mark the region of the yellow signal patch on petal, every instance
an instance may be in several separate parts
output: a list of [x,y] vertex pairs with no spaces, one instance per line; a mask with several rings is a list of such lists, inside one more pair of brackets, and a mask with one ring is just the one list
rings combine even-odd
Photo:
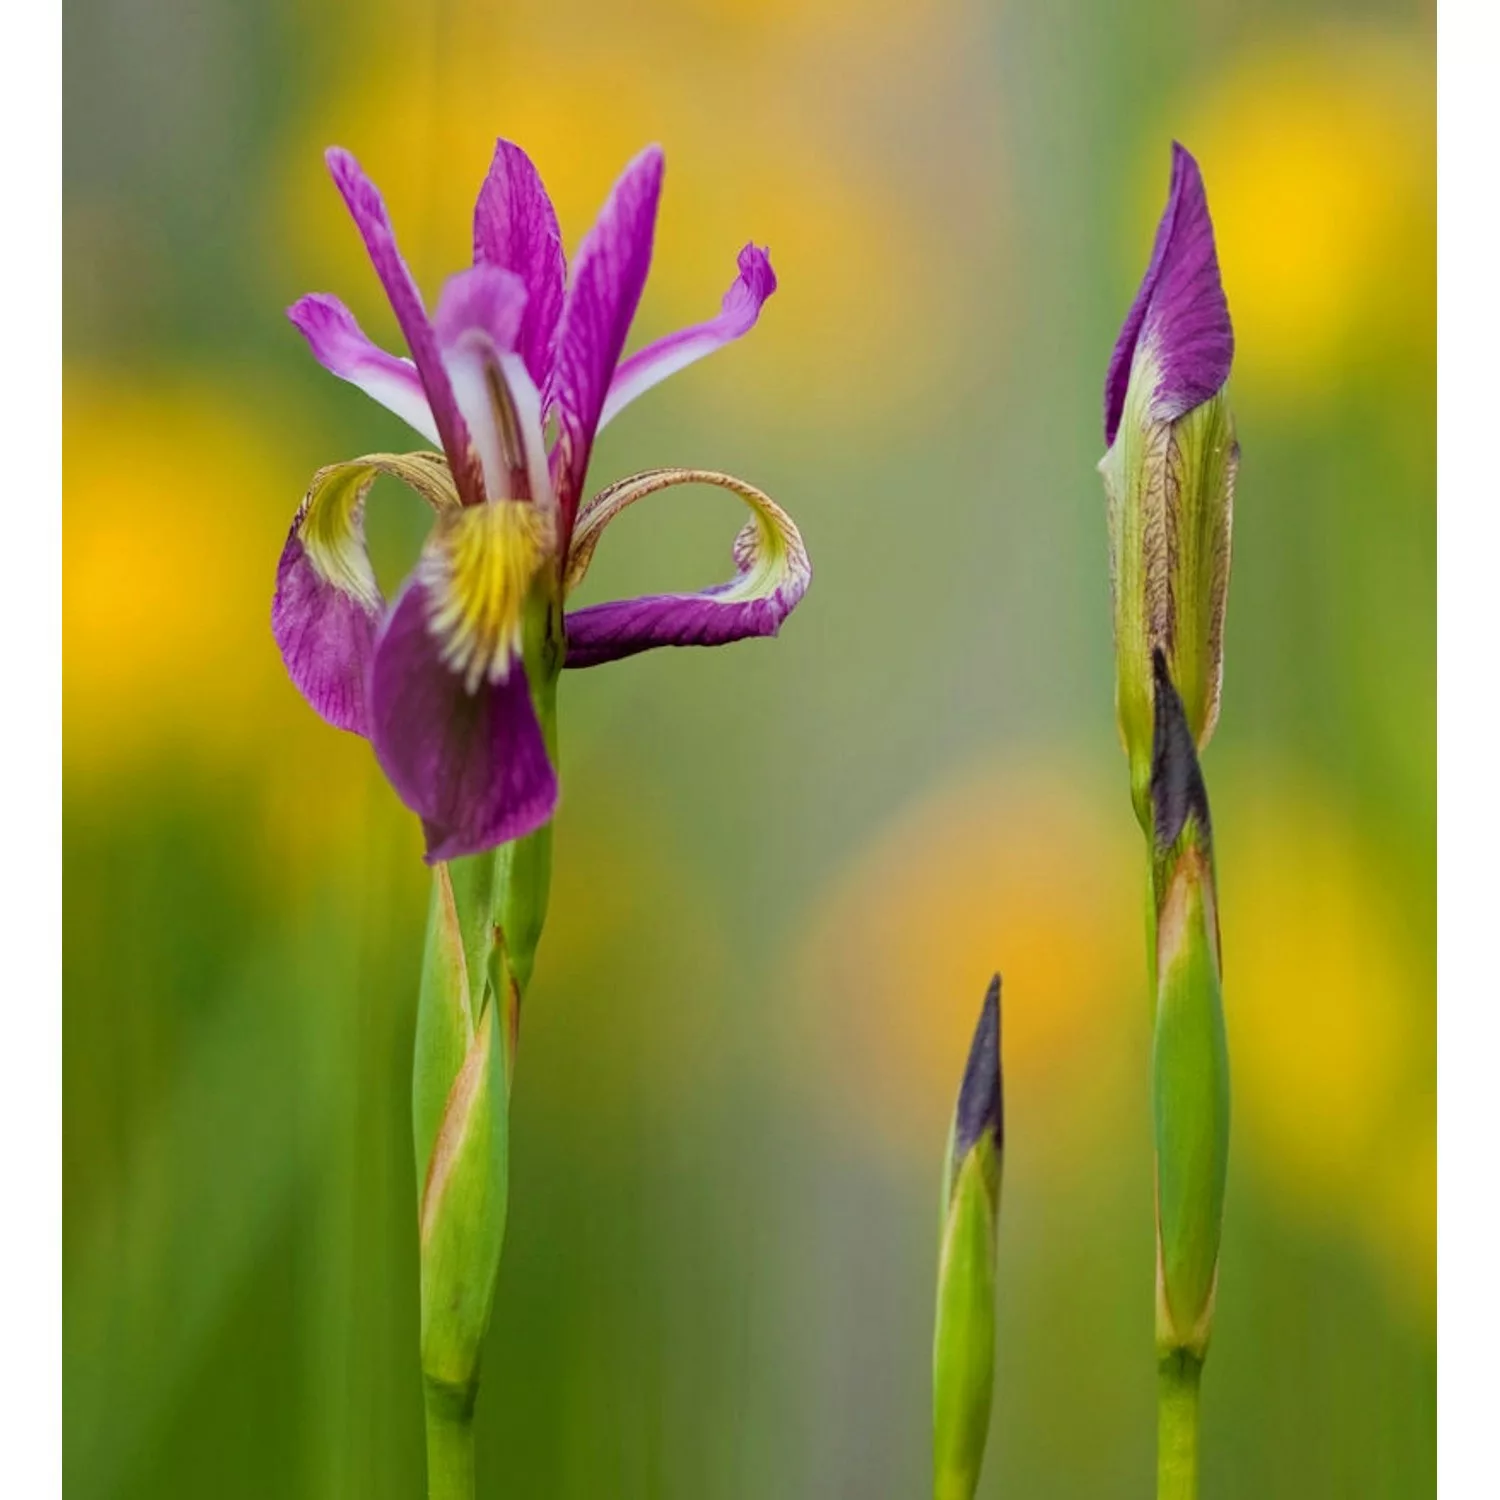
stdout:
[[442,661],[463,678],[471,694],[482,682],[503,683],[522,652],[525,606],[532,587],[554,549],[555,528],[551,514],[535,504],[502,499],[452,512],[441,518],[424,551],[417,575],[431,597],[430,631],[442,644]]

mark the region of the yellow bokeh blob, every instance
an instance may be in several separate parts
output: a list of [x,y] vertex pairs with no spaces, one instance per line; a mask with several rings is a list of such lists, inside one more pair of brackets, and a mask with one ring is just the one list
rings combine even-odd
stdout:
[[[116,767],[167,739],[232,751],[278,670],[268,622],[276,558],[305,477],[286,472],[228,393],[206,397],[185,382],[154,389],[140,381],[69,369],[64,388],[63,543],[64,751],[69,770]],[[286,516],[279,527],[269,519],[272,496],[279,496]]]
[[[822,1044],[810,1051],[818,1093],[854,1130],[930,1155],[951,1110],[986,985],[995,970],[1003,974],[1003,1053],[1007,1086],[1038,1095],[1073,1094],[1080,1056],[1096,1081],[1099,1055],[1122,1052],[1130,1037],[1143,1062],[1147,1020],[1138,849],[1128,808],[1064,770],[1025,766],[980,768],[946,783],[907,809],[840,876],[814,911],[798,969],[806,1021]],[[1085,1128],[1101,1101],[1093,1092],[1080,1089],[1068,1112]]]
[[[1435,93],[1430,54],[1409,45],[1378,46],[1355,31],[1255,52],[1212,78],[1171,127],[1202,164],[1236,337],[1235,381],[1255,397],[1299,405],[1315,400],[1365,358],[1431,354],[1435,340]],[[1166,153],[1154,151],[1143,171],[1142,218],[1159,214]]]
[[285,426],[255,420],[255,403],[229,381],[155,382],[96,369],[69,368],[64,381],[63,638],[63,750],[68,799],[118,796],[117,785],[143,774],[193,774],[207,791],[256,802],[261,854],[280,882],[316,858],[335,857],[369,834],[372,809],[394,803],[362,741],[324,725],[290,685],[270,633],[270,613],[277,559],[308,475],[272,440]]

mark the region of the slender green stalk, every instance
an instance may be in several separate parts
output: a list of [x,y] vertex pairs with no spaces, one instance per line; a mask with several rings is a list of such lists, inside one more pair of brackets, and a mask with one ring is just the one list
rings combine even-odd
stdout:
[[472,1393],[466,1397],[427,1380],[425,1391],[429,1500],[472,1500],[475,1493],[475,1473]]
[[[413,1077],[413,1114],[418,1206],[421,1336],[431,1500],[472,1500],[474,1492],[473,1412],[478,1389],[480,1353],[493,1308],[508,1211],[509,1106],[522,1003],[545,920],[551,873],[551,825],[482,855],[450,861],[435,868],[418,1012]],[[555,757],[555,674],[538,675],[534,696],[550,753]]]
[[1201,1361],[1184,1350],[1162,1359],[1158,1372],[1158,1500],[1196,1500],[1198,1493],[1198,1422]]

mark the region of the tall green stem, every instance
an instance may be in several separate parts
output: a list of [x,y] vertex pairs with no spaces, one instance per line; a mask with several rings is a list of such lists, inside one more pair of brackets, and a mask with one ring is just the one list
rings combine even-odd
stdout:
[[1185,1351],[1178,1351],[1164,1357],[1158,1365],[1158,1500],[1198,1500],[1198,1425],[1201,1361]]
[[473,1410],[472,1396],[467,1400],[431,1381],[427,1381],[425,1393],[429,1500],[473,1500],[475,1489]]

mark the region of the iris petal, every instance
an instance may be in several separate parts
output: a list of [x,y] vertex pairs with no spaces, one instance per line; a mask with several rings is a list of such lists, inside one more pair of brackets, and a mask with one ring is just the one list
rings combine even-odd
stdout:
[[334,295],[308,294],[287,310],[289,319],[307,340],[315,359],[328,371],[351,383],[415,428],[429,443],[442,444],[421,379],[413,363],[381,349],[367,337],[348,308]]
[[649,271],[664,162],[659,146],[651,146],[639,154],[625,169],[580,249],[562,312],[552,390],[558,415],[559,436],[551,464],[562,519],[564,540],[571,532],[601,412]]
[[459,492],[468,504],[484,498],[481,468],[439,351],[438,341],[415,283],[399,251],[382,197],[351,154],[336,147],[325,153],[328,167],[365,243],[370,259],[387,295],[420,376],[437,431],[452,468]]
[[601,492],[578,516],[565,587],[572,589],[583,578],[605,526],[636,500],[674,485],[689,483],[713,485],[733,491],[752,510],[752,518],[735,538],[733,553],[737,573],[731,581],[693,593],[660,594],[584,607],[566,616],[567,667],[593,666],[660,646],[716,645],[756,636],[773,636],[809,587],[811,567],[801,536],[791,518],[762,491],[730,476],[706,470],[664,469],[636,475]]
[[756,324],[763,304],[778,286],[767,252],[751,243],[743,248],[738,258],[738,275],[723,297],[718,316],[665,337],[641,349],[620,364],[613,377],[598,425],[601,429],[629,402],[675,373],[747,333]]
[[369,735],[366,683],[376,632],[385,605],[364,547],[363,512],[367,494],[379,474],[402,479],[440,512],[460,506],[447,466],[440,454],[376,455],[325,467],[315,475],[290,529],[279,564],[272,608],[272,630],[290,677],[314,709],[334,727]]
[[521,148],[503,139],[497,142],[495,154],[475,206],[473,233],[475,263],[497,266],[519,276],[528,296],[516,346],[537,389],[545,392],[551,376],[554,344],[564,295],[565,261],[556,213],[533,163]]
[[1137,351],[1149,352],[1159,370],[1152,410],[1162,420],[1173,420],[1209,398],[1227,382],[1233,357],[1233,333],[1217,261],[1213,231],[1201,174],[1195,159],[1180,144],[1174,143],[1171,187],[1148,267],[1115,345],[1107,372],[1105,392],[1105,446],[1114,444]]
[[432,628],[433,602],[426,585],[414,579],[404,587],[376,644],[369,688],[371,738],[381,767],[404,803],[422,818],[429,863],[480,852],[534,831],[551,817],[557,798],[557,781],[532,703],[525,671],[513,670],[500,681],[483,680],[472,690],[442,659],[442,641]]

